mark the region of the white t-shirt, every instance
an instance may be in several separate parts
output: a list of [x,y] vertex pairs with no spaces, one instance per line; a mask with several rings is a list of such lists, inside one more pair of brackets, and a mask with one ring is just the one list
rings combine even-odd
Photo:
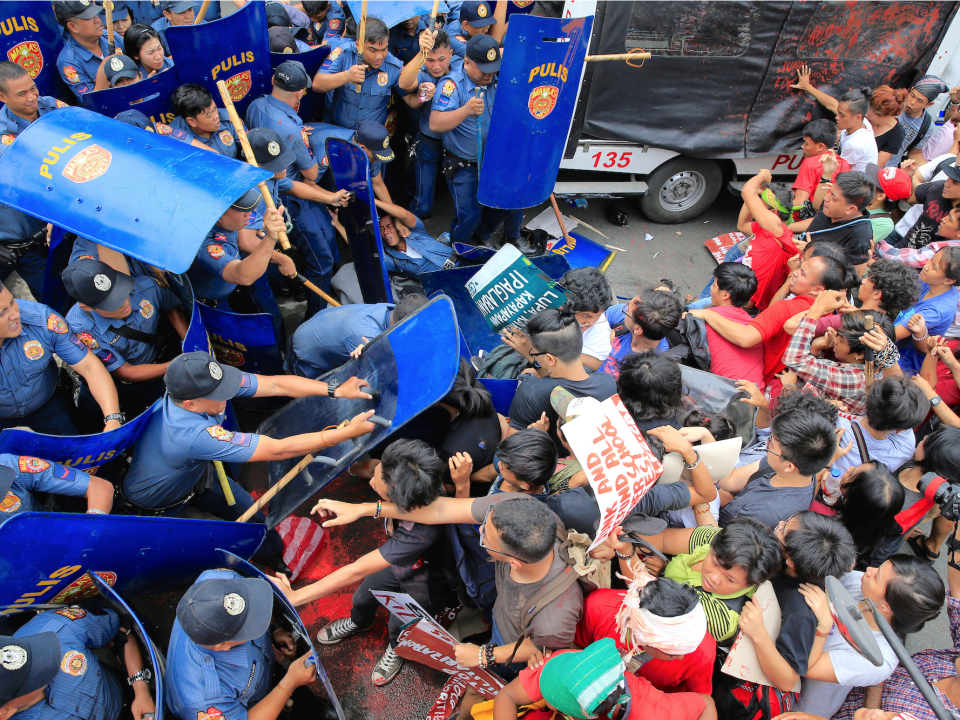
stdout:
[[878,163],[878,152],[872,127],[866,119],[863,120],[864,127],[849,135],[846,130],[841,132],[840,141],[841,151],[840,156],[849,162],[852,170],[864,172],[868,163]]
[[605,315],[601,315],[599,320],[591,327],[583,333],[583,341],[582,354],[604,361],[610,355],[612,347],[610,337],[611,329],[609,324]]
[[406,250],[403,251],[405,255],[414,259],[423,258],[422,254],[417,251],[412,245],[409,244],[406,246]]
[[[890,432],[884,440],[877,440],[866,430],[861,425],[864,441],[871,460],[883,462],[891,472],[895,472],[899,467],[912,458],[916,447],[915,435],[912,429],[907,429],[900,432]],[[845,432],[840,441],[841,446],[845,447],[848,443],[853,442],[851,451],[834,462],[832,467],[840,471],[841,475],[850,467],[855,467],[865,461],[860,458],[859,448],[850,421],[842,415],[838,418],[838,427],[844,428]]]
[[[839,710],[850,691],[855,687],[869,687],[885,681],[896,669],[899,660],[880,632],[874,631],[883,659],[882,667],[877,667],[853,649],[834,626],[824,644],[824,652],[829,654],[838,684],[804,678],[802,680],[799,703],[793,710],[830,718]],[[841,577],[841,582],[856,602],[864,600],[860,585],[864,572],[853,571]]]

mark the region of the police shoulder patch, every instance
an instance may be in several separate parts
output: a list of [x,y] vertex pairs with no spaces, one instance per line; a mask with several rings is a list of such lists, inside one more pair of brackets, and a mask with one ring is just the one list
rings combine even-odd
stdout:
[[63,69],[64,75],[68,82],[72,84],[76,84],[80,82],[80,78],[78,73],[74,66],[70,65],[66,65]]
[[74,606],[72,607],[67,607],[56,611],[55,614],[63,616],[73,621],[81,619],[85,617],[87,613],[85,610],[79,607]]
[[332,62],[334,60],[342,53],[342,47],[337,47],[333,49],[327,59]]
[[337,18],[331,18],[328,22],[328,28],[332,30],[336,30],[340,28],[340,20]]
[[222,711],[214,706],[206,708],[206,711],[198,711],[197,716],[197,720],[221,720],[225,717]]
[[228,442],[233,439],[234,433],[225,429],[220,425],[214,425],[206,428],[206,430],[211,437],[219,441]]
[[19,497],[13,493],[8,491],[5,496],[0,502],[0,512],[7,513],[14,513],[21,507],[21,501]]
[[56,314],[49,314],[47,321],[47,329],[59,334],[66,334],[69,330],[68,326],[63,318]]
[[66,103],[60,100],[56,100],[56,108],[65,108],[70,106]]
[[217,244],[207,245],[207,251],[210,256],[215,259],[220,259],[225,255],[225,251],[222,245]]
[[157,133],[163,135],[168,135],[172,134],[172,129],[169,125],[161,123],[154,123]]
[[0,142],[4,145],[9,145],[13,143],[17,136],[8,133],[3,135],[0,138]]
[[66,653],[63,657],[60,666],[61,671],[72,676],[79,677],[83,675],[87,667],[87,660],[85,656],[82,652],[71,650]]
[[45,460],[36,457],[28,456],[18,456],[18,468],[21,473],[29,473],[33,474],[42,472],[50,468],[50,463]]
[[153,316],[154,312],[154,307],[148,300],[144,299],[139,303],[140,311],[141,315],[146,319],[148,319]]
[[459,34],[457,34],[456,36],[455,34],[455,38],[462,43],[466,44],[467,43],[467,39],[463,36]]
[[451,97],[456,89],[456,85],[453,80],[448,79],[444,83],[441,89],[441,94],[447,97]]
[[92,334],[84,332],[76,333],[78,340],[85,346],[90,349],[97,349],[100,347],[98,341],[94,338]]

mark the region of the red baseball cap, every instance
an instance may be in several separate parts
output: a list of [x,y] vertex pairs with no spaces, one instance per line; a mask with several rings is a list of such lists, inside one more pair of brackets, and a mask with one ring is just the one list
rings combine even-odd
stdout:
[[868,177],[886,196],[888,200],[895,201],[908,198],[912,195],[913,189],[912,179],[902,169],[895,167],[882,168],[872,163],[866,166],[865,173]]

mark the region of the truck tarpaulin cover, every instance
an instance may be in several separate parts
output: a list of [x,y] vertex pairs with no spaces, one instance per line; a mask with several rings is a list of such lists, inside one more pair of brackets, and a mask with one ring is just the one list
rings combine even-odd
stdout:
[[835,97],[850,89],[887,83],[895,87],[908,86],[915,76],[914,67],[939,37],[956,2],[710,2],[670,1],[603,3],[598,44],[591,53],[610,54],[641,48],[652,53],[641,69],[626,68],[622,62],[592,63],[583,84],[589,88],[581,137],[652,145],[695,156],[736,157],[765,155],[799,148],[803,125],[814,119],[832,116],[809,95],[790,88],[801,65],[810,65],[814,84]]

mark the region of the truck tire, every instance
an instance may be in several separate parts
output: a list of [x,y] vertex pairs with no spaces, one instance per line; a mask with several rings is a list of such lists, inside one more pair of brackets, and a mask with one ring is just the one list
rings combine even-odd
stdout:
[[647,218],[657,223],[672,224],[684,222],[695,218],[707,209],[718,196],[722,183],[722,172],[718,163],[708,160],[678,156],[658,167],[647,179],[648,191],[641,197],[641,207]]

